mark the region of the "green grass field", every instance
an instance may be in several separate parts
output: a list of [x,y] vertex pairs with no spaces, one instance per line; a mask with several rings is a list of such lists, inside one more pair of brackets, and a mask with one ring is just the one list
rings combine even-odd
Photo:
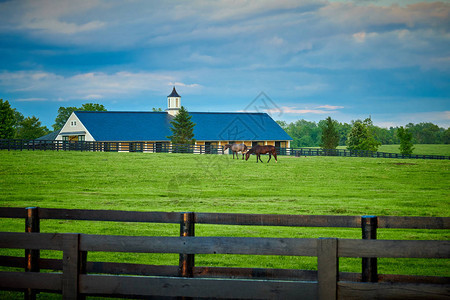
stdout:
[[[231,159],[228,155],[72,152],[32,151],[0,151],[0,206],[20,207],[35,206],[50,208],[66,208],[180,212],[184,211],[283,214],[423,216],[449,217],[450,160],[413,160],[333,157],[279,157],[279,163],[257,163],[254,155],[247,161]],[[178,236],[179,225],[51,220],[43,220],[41,224],[41,232],[75,232],[99,234]],[[361,230],[337,228],[285,228],[246,226],[228,226],[196,225],[196,236],[209,236],[299,237],[303,238],[316,237],[361,238]],[[290,257],[285,258],[209,255],[197,255],[196,265],[316,269],[316,258]],[[397,259],[379,259],[379,273],[450,276],[449,260]],[[89,253],[89,260],[131,262],[155,264],[178,264],[178,255]],[[378,239],[449,240],[450,230],[397,230],[379,229]],[[0,219],[0,231],[23,232],[24,220]],[[341,259],[340,271],[361,272],[360,259]],[[42,250],[42,257],[57,257],[62,254]],[[23,251],[8,251],[0,252],[10,255],[23,255]]]
[[[416,144],[415,146],[414,144],[413,154],[422,155],[422,154],[431,155],[437,155],[450,156],[450,144]],[[400,153],[399,146],[400,145],[381,145],[378,150],[379,152],[394,153]]]
[[[450,144],[414,144],[413,154],[418,155],[437,155],[450,156]],[[379,152],[392,153],[400,153],[399,146],[398,144],[396,145],[381,145],[378,149]],[[346,146],[339,146],[338,149],[346,149]]]

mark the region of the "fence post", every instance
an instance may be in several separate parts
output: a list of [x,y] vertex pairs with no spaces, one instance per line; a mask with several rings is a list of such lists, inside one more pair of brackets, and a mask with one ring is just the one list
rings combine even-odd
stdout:
[[80,234],[65,234],[63,244],[63,264],[62,287],[62,299],[70,299],[77,300],[81,298],[79,294],[79,276],[82,270],[82,261],[81,257],[86,258],[86,255],[81,255],[81,252],[79,250],[79,246]]
[[[40,228],[39,211],[38,207],[27,207],[26,209],[25,232],[29,233],[33,232],[38,233],[40,232]],[[25,272],[40,272],[39,266],[40,250],[36,249],[25,249],[25,262],[26,260]],[[31,289],[27,289],[24,294],[24,299],[36,299],[37,292]]]
[[[362,258],[362,282],[378,282],[377,267],[377,257],[373,258]],[[362,239],[377,239],[377,216],[362,216],[361,219],[362,235]]]
[[320,300],[337,299],[337,284],[339,272],[338,242],[338,238],[319,238],[317,241],[317,248],[318,270],[318,299]]
[[[180,253],[179,260],[178,276],[183,277],[193,277],[193,270],[195,263],[195,254],[188,254]],[[185,212],[181,213],[180,228],[180,236],[183,237],[191,236],[195,236],[195,213],[191,212]]]

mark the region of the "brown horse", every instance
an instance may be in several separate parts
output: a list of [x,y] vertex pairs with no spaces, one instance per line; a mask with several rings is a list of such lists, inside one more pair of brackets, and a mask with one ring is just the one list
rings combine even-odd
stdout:
[[248,149],[246,145],[244,144],[239,144],[233,143],[235,144],[226,144],[224,147],[224,151],[230,148],[233,153],[233,160],[236,152],[236,158],[239,159],[238,154],[238,152],[242,152],[242,159],[244,159],[244,154],[247,150]]
[[257,162],[258,164],[258,160],[262,162],[262,161],[260,157],[261,154],[269,154],[269,160],[266,162],[269,162],[271,158],[272,154],[273,155],[277,163],[277,156],[276,149],[274,146],[270,145],[260,146],[262,145],[257,145],[246,152],[246,159],[247,161],[251,153],[252,154],[256,154],[257,156]]

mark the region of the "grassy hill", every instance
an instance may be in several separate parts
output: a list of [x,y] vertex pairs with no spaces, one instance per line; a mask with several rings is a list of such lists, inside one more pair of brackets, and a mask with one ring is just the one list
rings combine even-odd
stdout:
[[[426,216],[450,216],[449,204],[450,160],[413,160],[333,157],[279,157],[279,162],[257,163],[254,155],[247,161],[232,159],[227,155],[65,152],[38,151],[0,151],[0,206],[99,209],[149,211],[179,211],[285,214]],[[197,225],[196,232],[198,236],[315,237],[361,238],[361,229],[321,228],[280,228],[249,226],[217,226]],[[44,220],[41,224],[41,232],[76,232],[97,234],[162,235],[176,236],[180,233],[177,225],[51,220]],[[232,256],[200,255],[196,259],[196,265],[213,266],[235,266],[316,269],[315,258],[299,257],[292,258]],[[450,276],[449,260],[391,259],[379,259],[379,273],[435,275]],[[178,255],[112,253],[93,253],[88,260],[133,262],[155,264],[178,264]],[[378,239],[450,239],[450,230],[399,230],[379,229]],[[24,220],[0,219],[0,231],[24,231]],[[340,266],[341,271],[361,272],[360,259],[341,259]],[[23,251],[8,250],[0,253],[23,255]],[[52,252],[42,251],[43,257],[56,257]]]

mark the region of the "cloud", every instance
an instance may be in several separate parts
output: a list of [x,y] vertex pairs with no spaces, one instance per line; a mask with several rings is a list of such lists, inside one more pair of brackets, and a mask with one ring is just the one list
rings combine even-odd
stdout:
[[[98,20],[84,20],[83,15],[90,11],[97,8],[101,5],[101,1],[77,1],[61,0],[57,1],[41,0],[31,1],[15,2],[15,1],[0,3],[0,15],[4,23],[2,27],[7,26],[9,29],[28,30],[45,32],[47,34],[71,34],[80,33],[97,29],[105,26],[105,23]],[[77,21],[68,21],[74,19]]]
[[338,106],[326,105],[322,105],[317,107],[318,108],[322,108],[332,110],[342,109],[345,107],[343,106]]
[[[270,113],[274,113],[293,114],[303,115],[308,114],[331,114],[335,112],[337,109],[345,108],[343,106],[339,106],[321,105],[323,106],[319,106],[312,109],[300,109],[295,107],[287,106],[282,106],[281,108],[271,109],[261,109],[264,111],[270,114]],[[324,108],[322,109],[319,108]]]
[[15,101],[22,102],[35,102],[46,101],[49,99],[45,98],[19,98],[14,100],[17,100]]
[[79,24],[63,22],[53,19],[45,19],[43,20],[33,20],[27,24],[23,24],[22,28],[43,30],[59,34],[73,34],[98,29],[106,25],[104,22],[96,21],[89,22],[84,24]]
[[196,88],[201,87],[201,85],[194,83],[196,84],[187,84],[180,82],[171,82],[167,85],[173,86],[177,86],[178,87],[182,86],[183,87]]
[[141,93],[156,92],[167,92],[167,86],[172,85],[181,86],[187,90],[201,87],[196,83],[186,83],[176,80],[177,78],[173,76],[158,73],[142,72],[137,73],[125,71],[113,73],[95,72],[82,73],[71,76],[64,76],[48,72],[30,71],[20,71],[16,72],[4,72],[0,73],[0,88],[5,91],[12,92],[19,92],[33,94],[46,94],[50,97],[21,97],[19,101],[43,101],[49,99],[55,101],[78,99],[93,99],[102,98],[127,100],[131,97],[135,97]]

